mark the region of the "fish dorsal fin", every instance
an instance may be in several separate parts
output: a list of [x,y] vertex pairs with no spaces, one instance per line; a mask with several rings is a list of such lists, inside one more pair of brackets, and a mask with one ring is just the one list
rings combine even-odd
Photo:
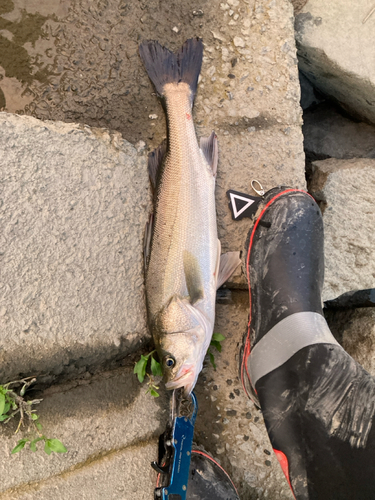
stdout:
[[202,277],[198,259],[190,252],[186,250],[183,253],[183,264],[186,284],[191,304],[194,304],[198,301],[203,298],[204,294],[204,290]]
[[200,140],[200,147],[205,157],[208,164],[211,168],[214,176],[216,176],[218,159],[218,142],[217,137],[214,130],[209,137],[202,137]]
[[158,175],[159,170],[163,162],[163,160],[167,150],[167,144],[165,139],[159,146],[148,155],[148,170],[153,189],[155,192]]
[[217,280],[217,288],[223,285],[229,278],[233,273],[237,267],[241,264],[240,252],[227,252],[227,253],[220,255],[220,263],[218,275]]
[[144,271],[146,272],[148,265],[151,243],[151,239],[153,230],[153,226],[154,216],[151,212],[148,223],[147,221],[146,223],[145,232],[143,245],[144,263]]

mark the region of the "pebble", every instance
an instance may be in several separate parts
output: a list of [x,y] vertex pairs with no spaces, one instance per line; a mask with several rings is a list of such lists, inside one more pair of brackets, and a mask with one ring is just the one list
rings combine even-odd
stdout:
[[149,117],[149,119],[154,120],[158,118],[158,115],[156,114],[150,114]]
[[144,150],[146,146],[146,143],[143,141],[142,140],[138,141],[135,145],[135,149],[136,147],[137,152],[140,152]]
[[233,42],[236,47],[244,47],[246,46],[246,42],[240,37],[236,36],[233,38]]
[[237,415],[237,411],[232,409],[226,411],[227,416],[235,416]]

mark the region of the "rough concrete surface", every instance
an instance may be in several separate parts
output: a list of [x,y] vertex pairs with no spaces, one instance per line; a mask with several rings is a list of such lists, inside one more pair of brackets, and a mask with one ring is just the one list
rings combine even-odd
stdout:
[[150,466],[150,461],[156,458],[157,442],[155,438],[151,442],[128,448],[111,454],[89,464],[82,469],[78,469],[47,480],[40,484],[28,487],[20,491],[3,495],[2,500],[65,500],[69,499],[96,500],[126,500],[134,498],[138,500],[151,500],[153,496],[156,474]]
[[[145,386],[141,386],[130,367],[107,373],[79,383],[52,388],[43,395],[43,401],[37,408],[46,437],[60,439],[68,449],[67,453],[48,456],[41,449],[34,453],[26,448],[17,454],[10,456],[10,452],[18,440],[14,433],[16,422],[2,426],[0,444],[1,453],[0,470],[1,478],[0,493],[1,499],[55,498],[56,489],[60,491],[58,498],[71,499],[76,498],[95,499],[131,499],[130,493],[137,493],[137,498],[151,499],[157,473],[151,473],[150,461],[157,459],[157,437],[164,431],[167,403],[164,391],[157,400],[146,393]],[[90,479],[97,481],[100,475],[100,484],[87,482],[81,492],[82,484]]]
[[210,363],[206,363],[195,390],[198,398],[199,408],[195,430],[195,441],[211,453],[230,474],[238,490],[240,498],[244,500],[260,500],[269,499],[292,500],[293,496],[269,441],[261,411],[247,398],[238,377],[239,369],[238,355],[243,336],[247,330],[249,303],[248,293],[240,290],[231,292],[231,298],[225,303],[217,305],[216,321],[214,331],[222,333],[226,338],[222,343],[222,353],[213,350],[217,367],[216,372]]
[[331,157],[341,159],[366,157],[371,158],[375,158],[375,126],[362,122],[356,122],[343,115],[334,106],[324,103],[314,108],[305,112],[303,119],[304,146],[306,153],[315,155],[316,158]]
[[325,237],[325,280],[323,292],[323,300],[329,300],[351,290],[373,288],[375,283],[375,242],[373,229],[375,224],[374,192],[375,186],[375,159],[357,159],[345,160],[329,159],[313,163],[313,176],[310,191],[317,200],[322,202]]
[[375,47],[373,41],[373,34],[375,18],[373,14],[367,18],[374,6],[372,0],[359,0],[355,2],[344,2],[340,0],[333,0],[328,2],[324,0],[309,0],[297,14],[295,24],[299,63],[301,69],[316,87],[328,95],[334,98],[353,114],[375,124],[375,70],[374,65]]
[[48,373],[51,377],[70,372],[81,371],[134,350],[148,337],[144,299],[142,246],[144,229],[150,208],[149,184],[145,157],[138,154],[135,148],[121,138],[120,134],[78,125],[37,121],[33,118],[0,113],[0,276],[0,380],[10,380],[19,373],[38,375]]

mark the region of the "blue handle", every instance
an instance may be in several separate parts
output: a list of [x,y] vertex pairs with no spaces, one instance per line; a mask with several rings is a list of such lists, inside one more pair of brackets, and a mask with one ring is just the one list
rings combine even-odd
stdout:
[[174,425],[172,439],[172,445],[174,448],[174,456],[170,482],[169,486],[161,488],[161,498],[164,500],[186,500],[187,487],[188,483],[193,439],[195,422],[198,408],[196,397],[194,393],[190,393],[194,407],[192,415],[190,419],[186,417],[176,417]]

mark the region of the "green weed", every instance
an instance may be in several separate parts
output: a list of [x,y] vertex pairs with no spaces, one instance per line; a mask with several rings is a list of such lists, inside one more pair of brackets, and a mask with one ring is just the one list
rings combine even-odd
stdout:
[[19,422],[15,433],[17,434],[27,418],[29,426],[29,435],[19,440],[17,444],[10,453],[15,454],[23,449],[28,442],[31,452],[37,452],[37,443],[44,442],[44,450],[49,456],[52,452],[61,453],[65,453],[68,449],[57,439],[51,439],[46,437],[42,432],[42,426],[39,421],[39,417],[32,406],[38,404],[43,400],[38,399],[27,401],[23,398],[28,387],[37,380],[34,378],[31,377],[20,380],[10,382],[6,384],[0,385],[0,422],[7,424],[14,416],[19,416]]

